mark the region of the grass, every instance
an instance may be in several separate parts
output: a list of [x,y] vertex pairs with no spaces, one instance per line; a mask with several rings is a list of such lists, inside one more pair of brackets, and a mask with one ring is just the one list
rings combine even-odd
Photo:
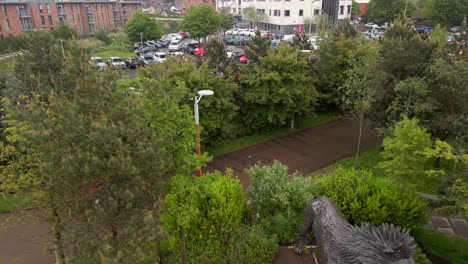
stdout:
[[417,242],[421,247],[423,249],[434,255],[441,257],[453,264],[458,264],[467,263],[468,257],[468,239],[461,238],[443,235],[435,231],[429,230],[422,230],[415,234],[415,238]]
[[79,47],[84,49],[100,47],[100,46],[104,46],[105,44],[104,42],[98,39],[94,38],[86,38],[88,39],[78,40],[78,45]]
[[292,129],[285,127],[276,130],[235,139],[229,140],[224,141],[214,146],[208,147],[206,151],[214,157],[245,147],[266,141],[276,138],[310,127],[337,119],[339,115],[336,111],[331,113],[327,113],[319,114],[317,116],[304,119],[303,121],[298,124],[296,129]]
[[97,52],[92,55],[95,56],[100,57],[104,60],[106,60],[110,57],[119,57],[123,59],[127,58],[128,57],[134,57],[137,55],[133,52],[129,52],[131,51],[126,52],[118,50],[105,50],[103,51]]
[[7,195],[1,195],[0,198],[0,213],[2,213],[21,210],[22,209],[30,207],[33,205],[33,201],[30,194],[26,193],[22,194]]

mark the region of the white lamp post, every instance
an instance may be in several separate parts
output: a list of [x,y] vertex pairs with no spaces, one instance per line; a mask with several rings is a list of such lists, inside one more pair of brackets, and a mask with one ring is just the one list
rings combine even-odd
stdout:
[[[197,155],[201,156],[200,132],[199,114],[198,103],[204,95],[205,96],[210,96],[214,94],[215,93],[211,90],[202,90],[198,91],[198,95],[195,96],[194,101],[194,108],[195,120],[196,138],[197,146],[196,151]],[[197,171],[197,176],[202,176],[202,171],[201,166]]]

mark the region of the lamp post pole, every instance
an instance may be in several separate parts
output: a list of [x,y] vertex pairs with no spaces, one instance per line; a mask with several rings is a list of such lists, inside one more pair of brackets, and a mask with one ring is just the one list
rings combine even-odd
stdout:
[[[210,90],[200,90],[196,96],[194,98],[194,111],[195,119],[196,139],[196,145],[197,143],[196,152],[197,156],[201,156],[201,152],[200,133],[199,110],[198,105],[199,102],[203,96],[210,96],[214,94],[214,92]],[[202,168],[200,167],[197,171],[197,176],[202,176]]]
[[141,48],[143,48],[142,34],[144,33],[140,33],[140,40]]

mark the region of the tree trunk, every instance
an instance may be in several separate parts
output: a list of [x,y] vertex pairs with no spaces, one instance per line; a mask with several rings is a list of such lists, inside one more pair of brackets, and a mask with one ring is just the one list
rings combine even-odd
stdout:
[[362,111],[361,111],[359,119],[359,128],[358,139],[356,152],[355,157],[354,167],[357,168],[358,163],[358,159],[360,151],[361,141],[362,137],[363,123],[364,115]]
[[61,221],[55,206],[52,206],[52,213],[53,221],[52,226],[54,239],[55,249],[56,263],[59,264],[65,264],[66,262],[65,256],[64,253],[62,240],[60,230],[59,232],[58,227]]
[[160,242],[159,239],[156,243],[156,247],[157,261],[158,264],[162,264],[163,262],[162,263],[161,248]]
[[179,231],[179,232],[181,247],[181,262],[182,264],[186,264],[187,262],[186,249],[185,242],[185,238],[184,229],[181,225]]

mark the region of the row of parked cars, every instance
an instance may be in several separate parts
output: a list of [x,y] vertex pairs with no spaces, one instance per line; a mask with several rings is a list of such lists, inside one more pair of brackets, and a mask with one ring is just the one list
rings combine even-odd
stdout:
[[109,57],[107,61],[103,61],[101,57],[91,57],[89,62],[93,65],[101,69],[106,69],[107,67],[111,67],[114,69],[123,69],[121,70],[130,69],[134,69],[140,67],[144,67],[157,62],[162,62],[166,60],[166,54],[163,52],[155,52],[151,54],[143,54],[139,57],[129,57],[124,60],[119,57]]

